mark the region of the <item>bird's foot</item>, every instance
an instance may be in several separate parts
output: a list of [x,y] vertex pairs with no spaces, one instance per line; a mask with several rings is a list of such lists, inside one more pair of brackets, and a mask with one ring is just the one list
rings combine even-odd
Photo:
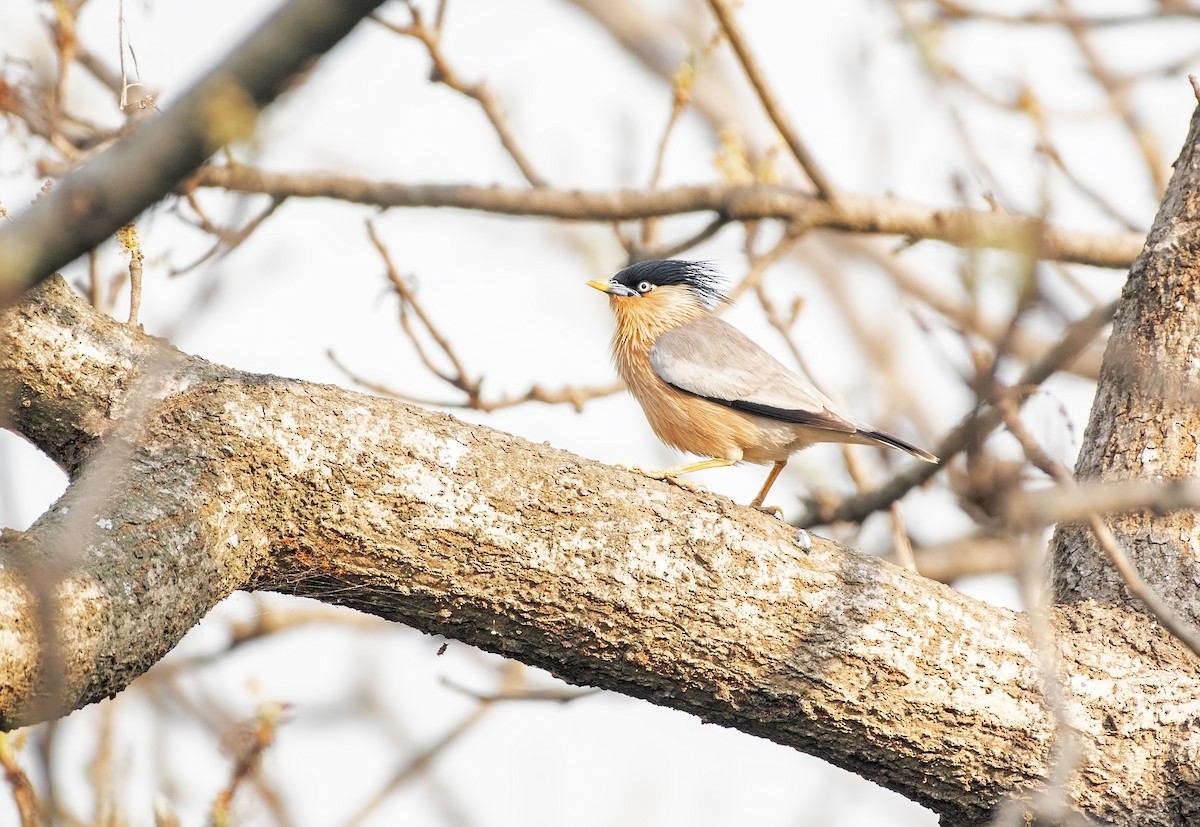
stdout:
[[673,468],[654,470],[648,470],[636,465],[622,465],[617,466],[623,469],[649,478],[663,481],[690,492],[699,494],[709,493],[709,489],[700,484],[684,481],[677,476],[678,470]]
[[711,492],[705,485],[686,481],[674,476],[668,475],[664,475],[658,478],[668,483],[687,491],[697,494],[706,494]]
[[782,521],[784,517],[783,511],[781,507],[772,505],[769,506],[761,505],[762,504],[753,506],[758,510],[771,515]]

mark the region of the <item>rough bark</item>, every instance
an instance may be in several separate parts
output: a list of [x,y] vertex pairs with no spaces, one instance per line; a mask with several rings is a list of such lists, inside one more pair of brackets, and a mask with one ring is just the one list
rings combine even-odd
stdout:
[[[73,472],[70,490],[31,531],[0,546],[0,721],[6,728],[63,712],[118,691],[165,652],[224,595],[236,588],[272,589],[343,604],[543,667],[570,681],[614,689],[810,752],[907,795],[960,824],[980,823],[1006,798],[1044,788],[1057,732],[1024,616],[976,602],[944,586],[816,537],[807,551],[787,526],[715,496],[700,496],[451,417],[330,387],[234,372],[168,350],[162,343],[92,312],[55,279],[0,317],[0,384],[19,390],[6,407],[15,427]],[[1200,803],[1191,768],[1200,749],[1193,722],[1200,720],[1200,670],[1194,657],[1148,619],[1121,606],[1065,608],[1051,620],[1059,645],[1062,716],[1082,737],[1080,769],[1067,784],[1068,799],[1085,812],[1115,824],[1176,825]]]
[[[1200,111],[1194,119],[1162,205],[1145,247],[1131,268],[1114,321],[1076,471],[1080,482],[1143,479],[1162,482],[1200,477],[1200,161]],[[1185,510],[1162,515],[1144,509],[1106,519],[1138,570],[1172,609],[1195,626],[1200,626],[1200,512]],[[1068,603],[1089,599],[1107,603],[1134,603],[1123,581],[1086,526],[1061,526],[1052,545],[1053,583],[1057,601]]]

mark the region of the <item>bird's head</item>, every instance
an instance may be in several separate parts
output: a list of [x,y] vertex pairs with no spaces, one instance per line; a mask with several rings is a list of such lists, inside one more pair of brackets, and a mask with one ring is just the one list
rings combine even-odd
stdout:
[[671,259],[642,261],[620,271],[608,281],[590,281],[588,285],[609,294],[612,298],[646,298],[658,289],[674,295],[686,294],[709,309],[725,299],[719,287],[720,278],[706,263]]
[[627,334],[655,336],[663,331],[687,322],[707,312],[724,300],[719,277],[706,263],[680,260],[650,260],[637,263],[620,271],[608,281],[589,281],[588,285],[609,294],[611,306],[618,319],[618,335]]

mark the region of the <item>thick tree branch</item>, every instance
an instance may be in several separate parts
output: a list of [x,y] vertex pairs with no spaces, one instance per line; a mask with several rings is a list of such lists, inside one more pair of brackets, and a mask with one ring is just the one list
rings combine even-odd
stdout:
[[453,208],[510,215],[596,222],[622,221],[696,212],[714,212],[730,221],[775,219],[806,227],[937,240],[957,245],[1012,250],[1042,258],[1125,269],[1143,246],[1144,238],[1134,233],[1099,234],[1064,229],[1023,216],[969,209],[940,209],[884,196],[859,196],[840,192],[835,203],[790,187],[761,185],[735,186],[712,184],[661,190],[626,190],[595,192],[547,188],[520,189],[463,185],[424,185],[383,182],[322,173],[289,174],[268,172],[241,166],[204,166],[190,180],[191,185],[270,195],[277,198],[300,197],[327,198],[388,208]]
[[0,225],[0,304],[93,248],[156,201],[226,142],[250,136],[259,111],[276,97],[298,70],[330,49],[382,0],[345,0],[333,4],[322,0],[291,0],[185,94],[163,117],[147,121],[72,174],[10,224]]
[[[0,384],[20,391],[4,407],[22,433],[76,470],[68,493],[27,534],[0,547],[0,722],[7,727],[68,710],[118,691],[165,652],[226,593],[236,588],[272,589],[340,603],[544,667],[572,682],[614,689],[813,753],[921,801],[957,824],[979,823],[1004,799],[1042,786],[1055,736],[1024,618],[819,538],[805,547],[777,520],[719,497],[694,494],[440,414],[329,387],[230,371],[167,350],[161,343],[95,313],[54,279],[0,317]],[[1200,669],[1190,654],[1150,621],[1125,609],[1080,606],[1056,616],[1068,713],[1085,752],[1066,793],[1082,811],[1117,824],[1172,824],[1172,813],[1197,803],[1197,788],[1177,780],[1198,746],[1190,722],[1200,717]]]

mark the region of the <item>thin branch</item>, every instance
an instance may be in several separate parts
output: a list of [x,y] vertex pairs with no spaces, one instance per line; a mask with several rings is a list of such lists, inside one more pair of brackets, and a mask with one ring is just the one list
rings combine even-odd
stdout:
[[16,807],[21,827],[39,827],[41,822],[38,811],[37,795],[27,775],[16,760],[14,742],[22,740],[24,736],[0,732],[0,766],[3,770],[6,781],[12,793],[14,803]]
[[[447,337],[443,335],[419,302],[410,287],[406,278],[399,272],[377,231],[373,221],[368,220],[366,224],[369,237],[384,263],[389,280],[400,299],[400,322],[405,332],[413,343],[422,362],[428,370],[440,379],[467,394],[469,400],[475,400],[479,398],[481,379],[469,379],[464,367]],[[450,364],[453,373],[448,373],[437,366],[426,351],[410,322],[410,309]]]
[[1130,232],[1138,232],[1144,230],[1133,221],[1120,212],[1119,208],[1096,188],[1087,182],[1067,164],[1055,147],[1043,118],[1036,118],[1036,125],[1040,132],[1040,149],[1059,171],[1070,185],[1086,200],[1090,202],[1106,215]]
[[1079,23],[1070,0],[1057,0],[1065,16],[1064,26],[1072,37],[1091,75],[1107,95],[1113,112],[1125,126],[1141,153],[1156,195],[1161,194],[1167,185],[1167,174],[1157,140],[1132,105],[1128,88],[1118,80],[1093,42],[1092,33]]
[[129,256],[128,270],[130,282],[130,302],[128,320],[128,324],[137,325],[141,299],[144,255],[135,225],[131,222],[120,229],[117,234],[118,239],[122,246]]
[[595,696],[600,690],[593,688],[576,689],[572,688],[548,688],[540,689],[523,685],[512,688],[505,688],[489,693],[477,692],[447,679],[442,679],[441,684],[479,702],[526,702],[567,704],[583,698]]
[[[662,174],[668,145],[680,118],[690,105],[692,100],[692,88],[694,83],[696,67],[690,60],[678,69],[672,81],[672,106],[665,126],[656,150],[654,162],[647,189],[652,190],[658,189]],[[658,218],[650,217],[643,222],[641,244],[644,249],[657,243]]]
[[730,222],[722,215],[717,215],[714,219],[693,235],[686,237],[666,246],[652,250],[644,250],[644,259],[661,259],[674,258],[690,250],[713,237],[725,226]]
[[914,557],[917,569],[923,576],[945,583],[950,583],[967,576],[1014,573],[1017,555],[1012,538],[990,530],[983,530],[951,541],[914,549]]
[[1085,520],[1090,514],[1112,515],[1145,509],[1160,515],[1180,510],[1200,510],[1200,480],[1182,479],[1159,482],[1150,480],[1123,480],[1082,485],[1073,478],[1069,486],[1042,490],[1028,496],[1025,502],[1019,505],[1023,520],[1034,526],[1046,526],[1065,521],[1070,522]]
[[[1002,422],[1002,414],[993,407],[970,412],[933,450],[941,459],[941,464],[913,463],[883,486],[865,494],[846,499],[832,507],[814,503],[799,525],[805,528],[837,522],[860,522],[874,512],[886,508],[913,488],[923,484],[956,455],[993,430]],[[1025,370],[1015,385],[1020,391],[1022,402],[1037,387],[1081,352],[1110,321],[1118,303],[1115,299],[1073,323],[1059,342],[1040,359]]]
[[966,22],[977,21],[1015,26],[1045,25],[1060,26],[1078,26],[1091,28],[1118,27],[1159,22],[1168,19],[1195,20],[1200,17],[1200,11],[1182,2],[1155,2],[1153,12],[1103,15],[1077,15],[1073,13],[1034,12],[1008,15],[966,5],[950,0],[933,0],[939,10],[938,18],[950,22]]
[[370,17],[372,21],[394,33],[416,39],[424,45],[433,65],[432,79],[477,102],[492,126],[503,147],[526,180],[534,187],[547,186],[546,180],[536,171],[528,157],[521,148],[511,128],[507,115],[486,84],[482,82],[468,83],[459,76],[447,59],[441,47],[441,13],[444,7],[439,7],[437,28],[431,28],[423,23],[423,17],[415,6],[410,4],[408,8],[412,16],[412,24],[406,27],[394,24],[375,14]]
[[789,149],[816,188],[822,199],[833,202],[838,194],[802,141],[787,117],[767,82],[766,78],[727,5],[725,0],[708,0],[709,5],[719,22],[758,96],[765,111],[783,138]]
[[843,194],[833,203],[792,188],[776,185],[733,186],[717,184],[680,187],[651,192],[640,190],[586,191],[545,188],[525,189],[463,185],[412,185],[335,175],[272,173],[243,166],[208,166],[199,169],[189,182],[195,186],[265,194],[277,197],[326,198],[387,208],[452,208],[499,214],[602,223],[639,220],[647,217],[702,212],[713,212],[731,221],[776,219],[806,227],[937,240],[962,246],[1011,250],[1044,259],[1068,261],[1118,269],[1128,268],[1144,244],[1144,236],[1132,233],[1100,234],[1069,230],[1031,218],[999,212],[967,209],[940,209],[894,198]]
[[593,399],[614,395],[624,390],[625,384],[618,382],[602,386],[565,386],[558,389],[546,389],[539,385],[532,385],[526,392],[513,396],[503,396],[493,399],[488,399],[481,396],[463,401],[436,400],[413,396],[381,383],[370,380],[356,373],[342,362],[332,351],[327,351],[327,357],[350,381],[374,393],[418,405],[451,409],[466,409],[492,412],[533,402],[570,405],[576,412],[582,412],[587,402]]
[[[883,242],[874,239],[845,236],[834,239],[834,248],[842,255],[851,255],[865,258],[883,272],[901,292],[938,314],[961,333],[975,335],[994,346],[1005,333],[1005,326],[986,317],[977,305],[962,300],[930,283],[926,277],[904,262],[896,252],[886,249]],[[1050,348],[1052,343],[1046,338],[1018,328],[1009,344],[1010,352],[1025,363],[1036,360]],[[1080,376],[1095,381],[1099,374],[1100,354],[1096,348],[1083,353],[1064,368]],[[1086,297],[1092,305],[1098,304],[1091,295]]]
[[280,206],[284,203],[285,199],[273,198],[265,208],[239,228],[222,228],[211,224],[194,198],[188,193],[188,201],[200,218],[202,228],[216,236],[216,241],[210,248],[188,264],[172,267],[168,274],[173,277],[183,275],[211,260],[219,260],[233,251],[244,242],[271,217]]
[[213,804],[210,815],[213,827],[228,827],[235,823],[230,811],[233,799],[239,788],[257,773],[263,753],[273,744],[282,709],[274,705],[265,704],[260,707],[254,720],[245,723],[235,735],[239,741],[229,782],[218,794]]
[[409,759],[404,765],[397,769],[372,797],[346,822],[347,827],[355,827],[364,823],[371,814],[399,788],[428,769],[435,759],[461,738],[473,731],[496,705],[494,702],[483,700],[457,724],[445,732],[441,737]]
[[1068,783],[1081,762],[1080,735],[1074,728],[1067,702],[1068,686],[1064,685],[1059,637],[1054,625],[1053,605],[1046,597],[1045,578],[1042,566],[1041,543],[1031,534],[1019,538],[1021,549],[1017,556],[1022,560],[1016,574],[1026,609],[1031,641],[1045,693],[1045,702],[1054,722],[1055,742],[1052,749],[1051,765],[1046,786],[1025,800],[1014,799],[999,808],[993,823],[994,827],[1024,827],[1030,824],[1051,824],[1057,827],[1097,827],[1089,821],[1080,817],[1068,806]]
[[[1084,518],[1094,534],[1099,544],[1122,577],[1130,592],[1139,599],[1155,619],[1196,654],[1200,656],[1200,633],[1171,608],[1142,577],[1119,541],[1095,509],[1086,512]],[[1018,404],[1011,390],[997,387],[996,406],[1003,416],[1007,429],[1020,443],[1029,462],[1050,476],[1063,488],[1077,497],[1080,493],[1074,477],[1069,470],[1042,448],[1023,425],[1018,414]],[[1194,484],[1191,493],[1196,494]]]

